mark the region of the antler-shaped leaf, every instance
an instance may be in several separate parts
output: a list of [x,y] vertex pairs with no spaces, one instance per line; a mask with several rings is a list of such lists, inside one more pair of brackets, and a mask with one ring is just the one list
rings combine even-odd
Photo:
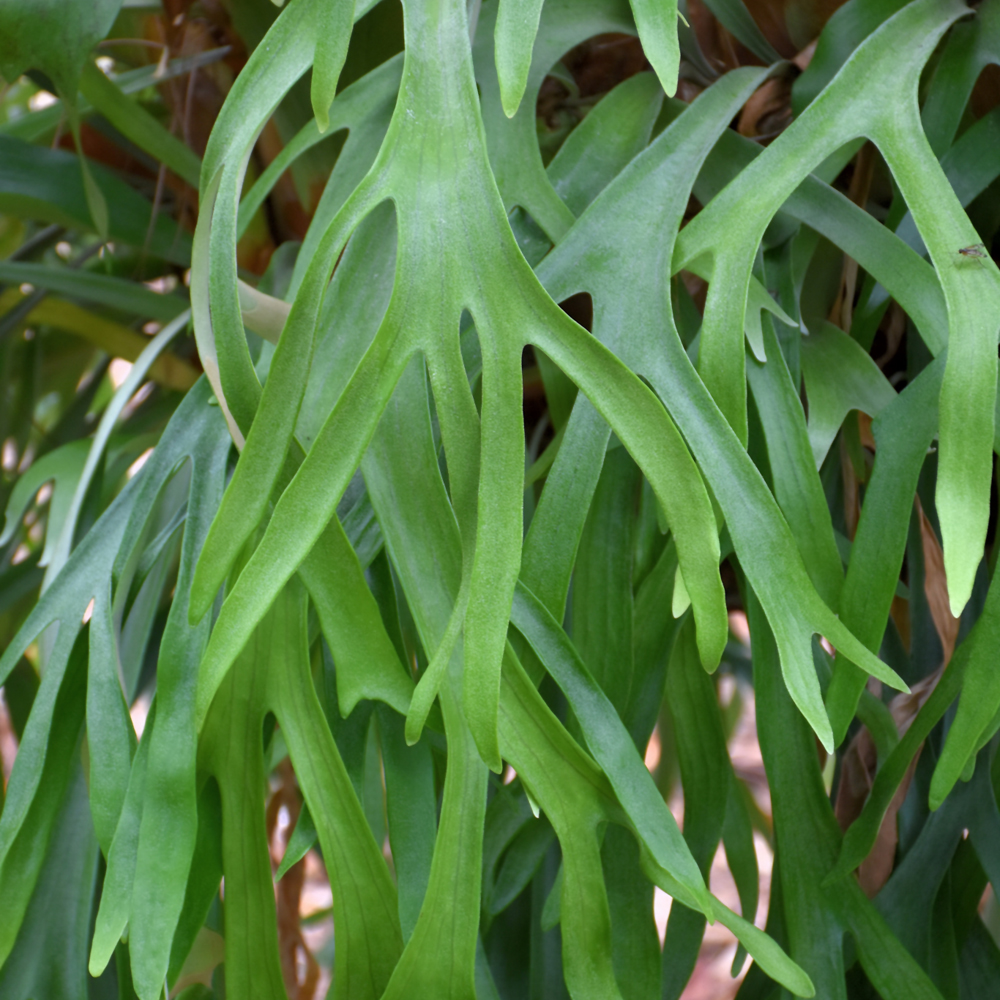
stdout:
[[[496,719],[501,657],[520,553],[523,438],[521,433],[520,358],[525,343],[539,343],[589,395],[646,471],[666,510],[677,512],[675,534],[688,536],[685,578],[698,616],[720,623],[725,609],[713,551],[716,529],[706,493],[662,407],[624,366],[556,307],[525,263],[512,236],[487,164],[463,7],[453,1],[407,12],[408,43],[400,101],[378,161],[332,223],[301,287],[274,358],[258,415],[260,450],[247,442],[245,476],[265,495],[277,479],[275,452],[283,454],[291,434],[287,413],[302,396],[316,318],[334,261],[359,220],[385,197],[395,202],[399,228],[396,285],[379,331],[275,511],[264,538],[224,606],[205,663],[199,703],[202,718],[220,679],[281,585],[305,557],[330,518],[408,359],[418,350],[425,355],[448,461],[452,500],[463,536],[463,579],[469,591],[465,622],[465,710],[482,757],[499,770]],[[482,435],[454,333],[463,308],[476,320],[483,356]],[[714,650],[719,628],[700,637]]]
[[[949,359],[942,388],[941,461],[937,491],[952,612],[958,614],[968,599],[986,533],[996,374],[997,309],[1000,304],[1000,286],[993,266],[974,267],[957,252],[977,240],[923,133],[916,94],[921,70],[946,28],[969,10],[962,4],[917,0],[891,18],[859,46],[828,87],[774,143],[713,200],[678,240],[673,270],[688,266],[706,254],[712,259],[712,276],[699,353],[699,372],[740,440],[746,441],[746,398],[743,353],[733,347],[742,323],[744,296],[763,231],[791,189],[827,156],[859,134],[872,139],[886,159],[929,250],[944,293],[949,320]],[[898,60],[886,59],[886,52],[900,53]]]

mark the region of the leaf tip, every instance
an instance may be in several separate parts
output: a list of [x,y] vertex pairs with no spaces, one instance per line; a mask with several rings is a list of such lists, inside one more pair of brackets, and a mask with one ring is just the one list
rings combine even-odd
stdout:
[[949,601],[950,611],[953,618],[960,618],[963,611],[968,601],[968,596],[957,595],[953,593],[952,588],[949,587]]
[[808,999],[815,996],[815,987],[810,977],[803,971],[802,973],[804,980],[795,990],[796,995]]
[[806,717],[815,735],[828,755],[832,756],[835,752],[836,745],[831,724],[825,711],[821,708],[818,713],[811,714]]
[[483,691],[484,685],[476,684],[466,684],[463,694],[463,705],[468,725],[481,758],[491,771],[498,774],[502,772],[502,761],[499,749],[498,728],[499,678],[498,674],[495,694],[491,685],[489,689]]
[[959,618],[971,596],[985,541],[989,513],[987,504],[963,502],[953,497],[942,479],[946,473],[954,476],[950,463],[944,464],[944,445],[941,445],[942,465],[935,497],[937,503],[941,529],[945,576],[949,607],[952,617]]
[[188,612],[188,624],[193,627],[197,625],[207,613],[211,606],[213,600],[212,596],[206,596],[204,584],[199,585],[199,576],[196,569],[195,576],[190,594]]
[[483,761],[494,774],[501,774],[503,770],[503,764],[499,749],[497,734],[495,726],[491,729],[484,732],[482,726],[478,726],[474,732],[477,747]]
[[519,108],[521,102],[522,94],[506,87],[501,89],[501,102],[504,113],[508,119],[512,119],[516,114]]
[[[940,760],[933,774],[928,797],[928,805],[931,812],[936,812],[944,802],[950,793],[956,782],[958,775],[954,773],[952,768],[943,771]],[[941,760],[947,760],[943,756]]]
[[328,130],[330,123],[330,108],[335,97],[337,77],[332,80],[327,79],[325,73],[318,72],[314,66],[314,74],[310,96],[312,108],[319,133],[324,134]]
[[424,723],[424,717],[418,717],[421,713],[414,714],[413,708],[415,699],[411,700],[411,708],[407,715],[405,720],[404,733],[405,740],[408,746],[414,746],[420,739]]

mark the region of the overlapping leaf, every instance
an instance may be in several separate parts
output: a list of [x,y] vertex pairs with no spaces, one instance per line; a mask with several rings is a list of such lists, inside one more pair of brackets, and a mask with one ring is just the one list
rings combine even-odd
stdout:
[[[256,424],[260,445],[249,441],[232,486],[267,496],[275,483],[302,394],[317,313],[331,268],[357,222],[386,196],[396,201],[400,234],[395,292],[379,331],[290,486],[279,501],[264,539],[222,612],[205,667],[202,712],[245,637],[245,630],[262,616],[278,583],[300,563],[329,519],[405,363],[416,349],[426,355],[449,465],[452,500],[463,532],[463,594],[455,623],[464,623],[466,657],[463,703],[484,759],[499,769],[495,724],[501,652],[518,564],[523,453],[519,394],[514,377],[525,341],[535,341],[589,393],[649,475],[679,537],[688,590],[704,628],[699,633],[709,663],[718,647],[721,593],[712,555],[714,520],[694,465],[679,476],[687,454],[659,404],[619,362],[564,316],[538,286],[515,245],[486,165],[463,11],[446,9],[409,18],[410,41],[401,89],[416,104],[395,115],[378,160],[331,225],[297,297],[274,359]],[[482,437],[455,339],[441,339],[439,331],[457,323],[464,307],[472,313],[484,351]],[[221,570],[232,564],[249,522],[224,510],[203,564],[215,573],[199,594],[203,611]],[[460,102],[444,121],[430,113],[448,94]],[[459,207],[446,192],[457,182],[475,202]],[[467,248],[461,264],[451,256],[452,238]],[[442,671],[427,674],[431,696]],[[430,277],[445,262],[444,284]]]

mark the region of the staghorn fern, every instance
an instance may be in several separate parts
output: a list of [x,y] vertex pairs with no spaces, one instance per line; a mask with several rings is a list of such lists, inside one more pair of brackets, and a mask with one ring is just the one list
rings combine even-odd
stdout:
[[[13,239],[0,267],[4,378],[6,528],[0,542],[0,674],[18,747],[0,818],[0,997],[311,995],[294,968],[296,941],[275,904],[266,802],[280,767],[302,802],[279,875],[318,850],[333,894],[334,998],[679,997],[691,976],[707,922],[720,921],[754,960],[738,996],[934,998],[986,995],[1000,973],[1000,951],[977,910],[987,884],[1000,885],[1000,834],[995,757],[1000,709],[991,515],[1000,283],[989,249],[996,235],[997,113],[966,110],[981,69],[1000,62],[1000,2],[850,0],[830,20],[788,99],[795,119],[766,145],[729,128],[742,111],[794,74],[739,0],[706,5],[755,62],[718,74],[674,4],[637,0],[402,0],[403,51],[341,88],[340,73],[363,48],[350,26],[389,7],[332,0],[291,0],[269,23],[229,90],[200,159],[167,128],[158,98],[126,96],[181,68],[103,76],[90,58],[118,6],[12,0],[0,13],[0,72],[58,86],[79,154],[43,148],[58,123],[48,107],[0,123],[0,210]],[[653,72],[627,78],[596,103],[546,166],[536,136],[536,107],[545,77],[572,46],[609,31],[637,36]],[[300,244],[280,246],[259,281],[240,262],[287,169],[308,178],[325,156],[331,167]],[[141,186],[90,162],[88,120],[174,175],[178,218],[201,170],[194,238],[157,217]],[[714,671],[752,683],[774,826],[756,814],[730,756]],[[65,370],[81,364],[55,330],[81,335],[105,353],[86,379],[48,374],[49,411],[31,387],[44,378],[28,324]],[[644,756],[658,720],[657,741],[679,769],[684,796],[683,835]],[[753,925],[759,891],[754,826],[771,837],[776,859],[766,932]],[[709,892],[708,872],[722,843],[744,917]],[[190,262],[190,293],[154,294],[137,280]],[[535,358],[548,416],[526,421],[525,358]],[[661,947],[653,914],[654,886],[675,900]],[[751,663],[729,632],[734,607],[749,620]],[[584,292],[593,307],[588,330],[559,305]],[[287,139],[263,170],[254,157],[274,127]],[[70,10],[73,40],[54,45],[45,25]],[[119,387],[105,381],[109,354],[135,362]],[[154,697],[139,740],[129,712],[141,695]],[[167,324],[150,343],[134,329],[150,318]],[[64,236],[71,267],[49,248]]]

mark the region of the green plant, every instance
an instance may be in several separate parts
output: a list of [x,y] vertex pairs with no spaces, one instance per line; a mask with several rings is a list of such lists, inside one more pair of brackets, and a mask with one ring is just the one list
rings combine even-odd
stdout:
[[[996,108],[969,103],[982,69],[1000,63],[1000,1],[850,0],[829,21],[804,72],[790,67],[739,0],[706,3],[747,57],[721,74],[673,3],[648,0],[403,0],[404,51],[385,50],[399,7],[334,0],[291,0],[281,12],[233,0],[230,29],[253,51],[232,80],[222,47],[107,76],[90,61],[95,42],[144,30],[135,4],[10,0],[0,11],[0,70],[10,82],[0,133],[2,408],[6,526],[0,542],[0,676],[18,749],[0,820],[0,997],[312,996],[316,971],[298,975],[299,921],[276,910],[265,801],[296,813],[279,876],[319,849],[334,898],[333,997],[680,997],[709,920],[725,924],[754,961],[738,996],[937,998],[987,995],[1000,974],[1000,950],[977,911],[988,881],[1000,889],[999,692],[992,660],[1000,626],[991,519],[1000,281],[989,250],[1000,227]],[[752,925],[759,890],[753,826],[772,837],[731,763],[714,671],[752,683],[773,811],[774,874],[766,933]],[[608,32],[637,36],[654,73],[633,74],[587,105],[561,56]],[[201,158],[174,131],[191,132],[191,107],[156,82],[204,66],[226,95]],[[547,164],[539,147],[539,94],[546,78],[564,80],[568,111]],[[304,205],[322,187],[301,240],[281,240],[275,205],[288,169]],[[775,93],[792,118],[771,141],[753,141],[728,126]],[[746,920],[709,893],[705,877],[721,841]],[[116,173],[91,161],[102,134],[137,159]],[[673,759],[684,787],[683,836],[665,802]],[[654,885],[675,899],[661,953],[653,913]],[[748,617],[753,664],[729,630],[734,608]],[[40,83],[63,103],[14,115]],[[45,148],[64,115],[79,153]],[[659,718],[659,785],[642,760]],[[155,695],[139,740],[129,713],[141,695]],[[164,26],[212,13],[165,3]],[[107,377],[111,356],[134,362],[117,387]],[[271,260],[263,277],[247,269],[256,248]]]

